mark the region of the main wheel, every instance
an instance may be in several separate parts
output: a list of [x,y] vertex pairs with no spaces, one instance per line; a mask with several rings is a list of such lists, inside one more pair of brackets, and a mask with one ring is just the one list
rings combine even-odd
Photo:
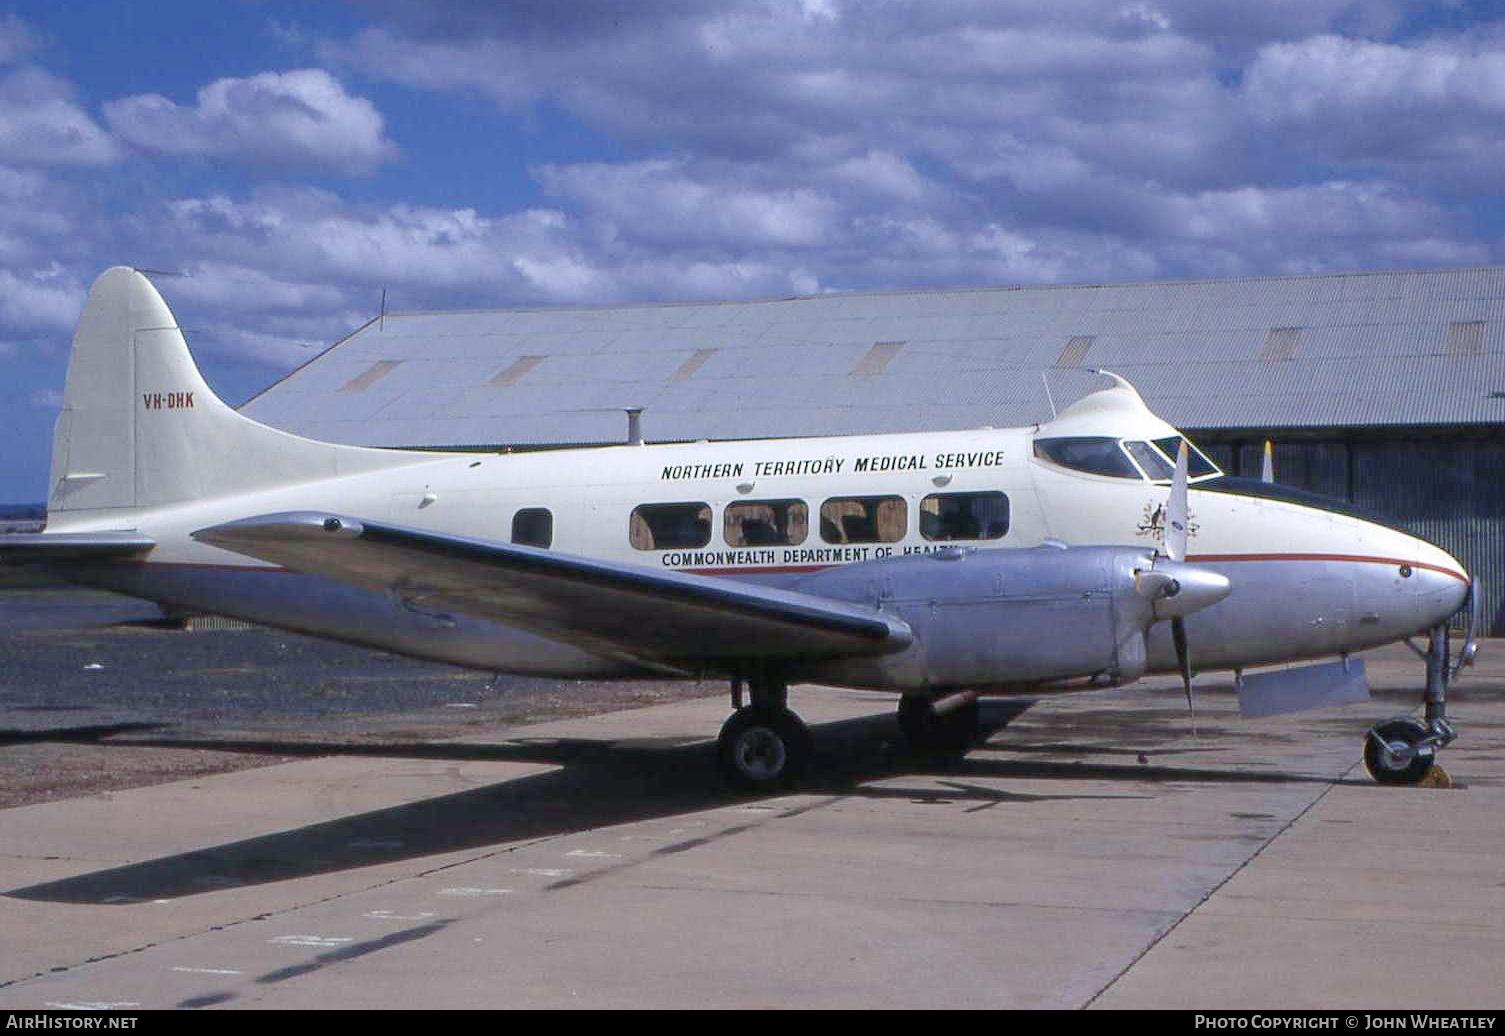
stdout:
[[750,791],[769,791],[789,787],[803,774],[812,753],[812,744],[808,729],[796,714],[786,709],[751,706],[736,711],[723,727],[718,738],[718,757],[723,774],[734,787]]
[[1396,785],[1415,785],[1425,779],[1435,760],[1435,750],[1426,742],[1429,732],[1425,725],[1414,719],[1402,717],[1380,723],[1370,730],[1365,740],[1364,759],[1366,768],[1377,783]]
[[921,695],[903,695],[898,705],[898,723],[906,738],[917,751],[951,757],[963,755],[977,743],[979,735],[980,707],[976,701],[971,701],[944,712],[938,712],[931,700]]

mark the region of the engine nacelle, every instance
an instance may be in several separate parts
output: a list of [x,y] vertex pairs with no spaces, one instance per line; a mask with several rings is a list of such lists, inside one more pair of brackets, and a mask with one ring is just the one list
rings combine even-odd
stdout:
[[1144,674],[1147,665],[1146,632],[1156,620],[1157,596],[1164,598],[1164,586],[1146,590],[1139,579],[1158,562],[1154,552],[1144,547],[1043,547],[1023,549],[946,548],[934,553],[891,558],[826,569],[799,582],[798,590],[877,608],[900,616],[914,630],[915,642],[898,654],[873,658],[839,660],[800,670],[801,677],[819,681],[903,691],[925,691],[943,688],[998,688],[1088,678],[1110,685],[1131,682]]

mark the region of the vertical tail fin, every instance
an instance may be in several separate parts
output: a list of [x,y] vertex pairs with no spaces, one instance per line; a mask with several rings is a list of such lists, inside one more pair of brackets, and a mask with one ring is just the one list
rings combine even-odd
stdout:
[[91,289],[75,334],[66,380],[63,409],[55,428],[48,507],[50,525],[71,513],[141,509],[304,480],[414,462],[416,455],[315,442],[273,429],[245,418],[214,395],[199,373],[171,311],[147,278],[131,268],[115,267],[101,275]]

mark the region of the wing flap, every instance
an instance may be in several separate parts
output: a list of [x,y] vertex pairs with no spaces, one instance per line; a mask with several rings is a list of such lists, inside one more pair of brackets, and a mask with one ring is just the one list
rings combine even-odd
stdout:
[[901,650],[912,641],[911,629],[901,620],[872,608],[754,584],[584,558],[551,551],[449,535],[318,512],[296,512],[248,518],[194,532],[195,539],[237,553],[393,595],[408,607],[431,612],[455,612],[522,628],[602,654],[670,665],[765,659],[805,660],[880,655]]

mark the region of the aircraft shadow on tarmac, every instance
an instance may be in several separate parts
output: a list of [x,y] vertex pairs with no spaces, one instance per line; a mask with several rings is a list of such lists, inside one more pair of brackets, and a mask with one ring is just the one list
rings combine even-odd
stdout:
[[[717,773],[713,744],[679,739],[638,739],[617,742],[576,739],[515,739],[495,744],[424,743],[380,745],[160,738],[111,742],[108,726],[49,731],[46,740],[94,742],[127,750],[136,746],[196,748],[282,755],[355,755],[463,761],[517,761],[551,763],[560,769],[254,838],[12,890],[4,896],[32,900],[110,905],[174,898],[461,851],[490,849],[510,843],[757,800],[726,788]],[[983,778],[1030,778],[1237,783],[1347,783],[1308,774],[1151,765],[1135,749],[1093,748],[1091,754],[1133,753],[1138,761],[1118,763],[1006,758],[1017,747],[982,746],[961,759],[928,759],[905,746],[892,713],[811,726],[816,744],[816,773],[800,786],[801,793],[945,802],[972,801],[979,809],[1014,802],[1146,796],[1018,793],[974,783]],[[998,732],[1034,702],[993,702],[982,705],[983,736]],[[921,788],[874,785],[870,782],[917,773],[943,778]],[[1065,751],[1064,746],[1036,745],[1034,754]],[[680,851],[698,842],[659,848],[660,853]],[[120,732],[139,732],[143,724],[122,724]]]

